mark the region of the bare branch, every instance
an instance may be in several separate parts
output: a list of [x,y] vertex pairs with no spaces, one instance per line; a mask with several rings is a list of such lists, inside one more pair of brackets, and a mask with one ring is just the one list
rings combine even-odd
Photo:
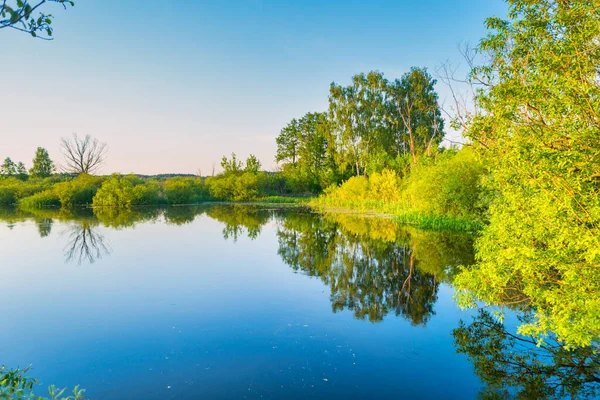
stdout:
[[61,167],[64,172],[75,174],[83,174],[81,173],[91,174],[95,173],[102,165],[106,161],[107,145],[88,135],[81,139],[74,133],[72,138],[61,138],[60,148],[64,158],[64,165]]

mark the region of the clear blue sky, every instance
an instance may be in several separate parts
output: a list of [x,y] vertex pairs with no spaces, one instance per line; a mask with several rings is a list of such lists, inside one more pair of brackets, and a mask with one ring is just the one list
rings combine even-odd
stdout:
[[[288,121],[309,111],[326,111],[329,85],[332,81],[346,84],[355,73],[380,70],[389,78],[397,78],[412,66],[423,66],[432,71],[445,60],[459,62],[458,42],[476,44],[486,32],[482,22],[489,15],[506,15],[506,5],[500,0],[338,1],[235,1],[76,0],[76,6],[65,11],[52,3],[48,7],[54,15],[55,40],[51,42],[36,40],[21,32],[0,30],[2,85],[0,158],[8,156],[29,166],[36,146],[45,146],[54,158],[59,161],[58,140],[72,133],[92,135],[109,144],[108,161],[102,172],[142,173],[179,172],[209,174],[214,162],[218,166],[221,156],[233,151],[242,157],[254,152],[268,169],[274,168],[275,136]],[[438,85],[443,100],[447,92]]]

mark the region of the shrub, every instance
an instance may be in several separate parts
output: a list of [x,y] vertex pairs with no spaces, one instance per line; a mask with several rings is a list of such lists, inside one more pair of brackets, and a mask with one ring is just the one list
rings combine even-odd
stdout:
[[201,178],[195,178],[175,177],[164,182],[164,191],[168,204],[192,204],[207,200],[209,198],[206,186]]
[[407,186],[404,194],[409,206],[416,211],[440,215],[445,215],[458,217],[481,216],[485,207],[479,202],[482,196],[480,180],[485,170],[483,165],[478,159],[476,154],[469,146],[457,152],[447,152],[441,155],[439,160],[434,165],[420,165],[414,169],[407,181]]
[[0,206],[10,206],[15,204],[17,200],[14,188],[6,187],[0,187]]
[[54,189],[48,189],[41,192],[39,192],[31,196],[23,198],[19,201],[19,205],[24,207],[37,208],[55,206],[61,206],[60,200]]
[[340,186],[334,189],[328,189],[328,195],[334,199],[344,201],[361,201],[367,199],[369,192],[369,183],[368,179],[362,176],[355,176],[346,181]]
[[76,178],[69,181],[59,183],[55,185],[55,190],[62,206],[66,208],[83,205],[91,205],[95,195],[105,178],[82,174]]
[[373,173],[369,178],[369,197],[374,200],[389,202],[397,202],[400,198],[400,181],[395,172],[385,168],[381,173]]

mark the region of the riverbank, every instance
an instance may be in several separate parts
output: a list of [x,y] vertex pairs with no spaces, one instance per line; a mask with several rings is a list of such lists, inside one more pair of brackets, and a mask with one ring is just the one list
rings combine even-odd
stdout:
[[413,226],[423,229],[440,230],[446,230],[475,233],[481,229],[483,225],[480,221],[473,219],[462,218],[443,216],[428,214],[408,209],[400,204],[389,203],[377,201],[370,201],[352,202],[336,201],[323,197],[319,197],[310,200],[307,204],[310,208],[322,212],[349,213],[355,214],[370,215],[380,217],[391,218],[402,224]]

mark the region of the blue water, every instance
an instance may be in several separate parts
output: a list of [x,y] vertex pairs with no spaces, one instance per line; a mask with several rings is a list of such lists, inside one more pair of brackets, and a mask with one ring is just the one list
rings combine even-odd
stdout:
[[[386,238],[377,238],[378,223],[350,216],[333,216],[323,223],[323,217],[295,210],[211,208],[198,208],[169,215],[96,217],[92,213],[77,216],[6,213],[0,223],[0,300],[2,319],[0,334],[0,363],[10,367],[33,365],[29,375],[41,381],[36,393],[43,393],[49,384],[70,388],[81,384],[90,399],[307,398],[379,398],[458,399],[475,398],[482,385],[467,357],[456,352],[452,334],[461,319],[469,321],[473,313],[462,311],[455,305],[449,277],[458,264],[472,260],[469,238],[410,230],[385,222]],[[371,253],[401,252],[406,262],[414,254],[412,276],[402,273],[378,279],[378,269],[391,267],[377,260]],[[408,298],[400,307],[397,293],[386,293],[393,287],[407,299],[405,283],[412,284]],[[343,277],[349,267],[354,271]]]

